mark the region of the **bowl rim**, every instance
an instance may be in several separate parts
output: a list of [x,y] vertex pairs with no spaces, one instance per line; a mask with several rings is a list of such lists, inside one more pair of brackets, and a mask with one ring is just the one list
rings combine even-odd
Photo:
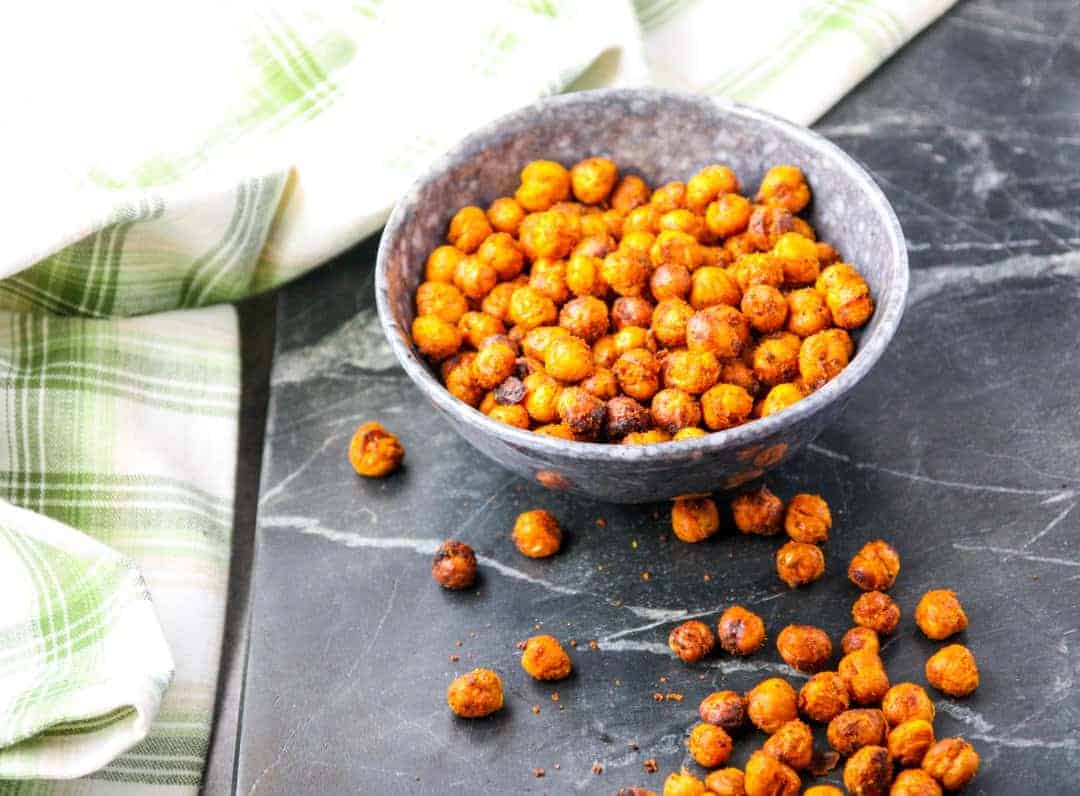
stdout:
[[[896,333],[905,308],[909,286],[909,265],[904,235],[899,220],[883,191],[858,161],[824,136],[773,114],[720,97],[656,88],[613,88],[547,96],[493,120],[470,133],[424,170],[397,202],[383,230],[376,259],[375,290],[380,325],[404,371],[435,406],[511,446],[534,450],[549,458],[566,458],[587,462],[619,461],[626,462],[699,458],[710,453],[757,444],[814,415],[852,390],[873,369]],[[837,163],[864,188],[874,208],[884,218],[891,254],[897,266],[884,302],[877,301],[877,328],[865,339],[850,364],[825,385],[783,411],[728,429],[711,432],[704,437],[652,445],[628,445],[565,440],[510,426],[489,417],[451,395],[434,376],[426,363],[406,340],[409,332],[398,324],[389,303],[387,271],[392,243],[408,229],[422,187],[491,145],[491,139],[502,137],[504,128],[529,122],[540,111],[586,104],[612,97],[627,101],[646,99],[698,104],[721,116],[733,115],[759,123],[816,151]]]

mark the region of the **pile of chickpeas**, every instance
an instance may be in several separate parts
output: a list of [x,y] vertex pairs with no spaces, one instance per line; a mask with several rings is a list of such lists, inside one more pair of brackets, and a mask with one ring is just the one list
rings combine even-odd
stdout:
[[450,221],[448,243],[432,251],[415,297],[417,315],[411,328],[413,343],[438,368],[448,392],[489,416],[513,426],[564,439],[644,444],[692,439],[779,412],[834,378],[848,363],[855,349],[849,331],[866,324],[874,309],[867,282],[797,214],[809,204],[811,191],[799,167],[780,164],[767,172],[753,200],[741,194],[737,175],[725,165],[708,165],[685,182],[670,182],[653,190],[638,176],[620,176],[614,161],[595,156],[567,168],[553,161],[532,161],[523,170],[515,196],[498,198],[487,208],[464,206]]

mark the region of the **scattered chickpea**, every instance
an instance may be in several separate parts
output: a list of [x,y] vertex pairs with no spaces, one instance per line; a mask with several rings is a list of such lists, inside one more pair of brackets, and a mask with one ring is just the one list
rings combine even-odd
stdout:
[[545,681],[564,679],[569,676],[572,670],[572,663],[567,653],[555,637],[548,635],[538,635],[527,639],[521,659],[521,665],[526,672],[535,679]]
[[706,792],[704,783],[685,770],[671,773],[664,782],[663,796],[705,796]]
[[711,693],[703,699],[699,706],[698,713],[703,722],[716,725],[723,728],[729,733],[738,732],[746,723],[746,699],[735,691],[725,690]]
[[776,567],[778,575],[790,588],[794,588],[806,585],[819,579],[823,576],[825,569],[824,556],[819,546],[800,542],[789,541],[778,550],[776,556]]
[[917,625],[927,638],[934,640],[943,640],[966,629],[968,625],[968,618],[959,599],[954,591],[945,589],[931,590],[923,595],[916,607],[914,617]]
[[883,664],[877,653],[865,648],[846,654],[839,663],[838,672],[846,684],[852,700],[858,704],[872,704],[880,701],[891,686]]
[[864,545],[851,561],[848,570],[848,577],[857,586],[865,591],[884,591],[892,587],[900,570],[900,558],[896,550],[884,540],[875,540]]
[[512,537],[519,552],[530,558],[544,558],[555,554],[559,550],[562,540],[562,531],[556,519],[545,510],[530,510],[519,515],[513,528]]
[[743,533],[762,535],[774,535],[780,531],[783,523],[784,506],[782,501],[763,484],[759,488],[741,493],[733,499],[731,504],[735,526]]
[[475,582],[477,571],[477,562],[474,552],[470,546],[457,540],[451,539],[442,542],[435,555],[431,570],[432,576],[442,587],[452,590],[469,589]]
[[894,727],[906,722],[916,719],[922,719],[928,722],[933,722],[935,715],[935,709],[933,701],[922,687],[914,683],[904,682],[892,686],[885,695],[882,701],[882,710],[890,725]]
[[691,620],[676,626],[669,635],[668,645],[678,658],[685,662],[693,663],[699,661],[711,653],[715,646],[716,639],[712,631],[706,623],[696,620]]
[[774,733],[787,722],[797,719],[798,715],[796,692],[788,682],[780,678],[769,678],[758,683],[747,695],[747,716],[758,729],[770,734]]
[[939,741],[928,749],[921,763],[922,769],[936,779],[946,790],[959,790],[965,787],[975,776],[978,770],[980,761],[979,755],[970,744],[959,738],[948,738]]
[[796,771],[760,749],[752,754],[745,767],[744,787],[747,796],[797,796],[801,787],[801,781]]
[[759,650],[765,643],[767,637],[764,623],[760,616],[737,604],[725,610],[719,619],[717,636],[721,647],[730,654],[741,656],[747,656]]
[[479,718],[487,716],[501,709],[504,703],[503,693],[501,681],[497,673],[488,669],[478,668],[459,677],[450,684],[447,691],[447,702],[452,712],[463,718]]
[[681,541],[692,543],[703,541],[716,533],[719,527],[719,515],[716,505],[712,499],[705,497],[703,498],[678,498],[673,503],[671,519],[674,533]]
[[857,650],[866,649],[877,654],[880,650],[880,641],[877,633],[870,628],[857,626],[848,630],[842,638],[842,650],[845,655]]
[[887,749],[881,746],[863,746],[850,757],[845,766],[843,776],[845,786],[853,796],[887,796],[893,775],[893,764]]
[[710,796],[746,796],[745,785],[745,776],[739,768],[729,767],[710,772],[705,779],[705,785]]
[[827,503],[819,495],[797,494],[788,501],[783,527],[792,541],[814,544],[821,544],[827,541],[832,522],[831,512]]
[[942,796],[941,786],[931,776],[921,769],[907,769],[899,772],[894,780],[888,796]]
[[811,673],[819,671],[825,667],[832,655],[832,643],[827,633],[819,628],[807,625],[787,625],[777,637],[776,644],[781,658],[789,665],[801,672]]
[[809,726],[797,718],[785,723],[767,740],[762,748],[764,752],[774,757],[797,771],[809,769],[813,754],[813,734]]
[[880,746],[886,742],[888,727],[884,714],[880,710],[870,709],[854,709],[841,712],[830,721],[827,728],[827,741],[841,756],[850,756],[862,747],[875,745]]
[[709,723],[699,723],[691,731],[687,743],[690,754],[698,764],[706,768],[715,768],[726,763],[732,752],[732,740],[723,728]]
[[392,473],[398,469],[405,455],[405,450],[396,436],[384,428],[381,424],[372,421],[362,424],[352,436],[348,453],[350,463],[357,474],[366,477],[383,477]]
[[925,675],[930,685],[941,692],[954,697],[966,697],[978,688],[980,681],[980,674],[975,658],[968,648],[959,644],[953,644],[942,648],[928,659],[925,666]]
[[927,751],[935,742],[933,725],[929,721],[922,719],[912,719],[896,726],[890,731],[887,741],[887,747],[891,756],[899,765],[907,767],[920,765]]
[[801,713],[814,722],[827,723],[848,709],[850,704],[847,688],[842,679],[836,672],[827,671],[817,673],[806,682],[800,690],[798,698],[798,707]]
[[862,594],[854,603],[852,609],[852,617],[856,625],[870,628],[880,635],[887,635],[896,630],[901,617],[901,611],[898,605],[893,599],[883,592],[877,591],[869,591]]

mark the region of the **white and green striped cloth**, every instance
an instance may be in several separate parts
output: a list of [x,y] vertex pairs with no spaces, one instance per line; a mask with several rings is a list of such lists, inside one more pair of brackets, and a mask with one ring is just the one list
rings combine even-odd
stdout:
[[808,124],[950,4],[950,0],[756,0],[752,3],[677,0],[476,0],[468,5],[420,0],[301,1],[284,4],[103,2],[17,4],[0,15],[0,57],[11,76],[0,113],[0,218],[0,547],[0,793],[191,793],[201,781],[212,720],[228,573],[239,400],[239,344],[232,302],[308,271],[378,228],[398,194],[428,162],[472,128],[542,95],[575,88],[648,83],[726,95]]

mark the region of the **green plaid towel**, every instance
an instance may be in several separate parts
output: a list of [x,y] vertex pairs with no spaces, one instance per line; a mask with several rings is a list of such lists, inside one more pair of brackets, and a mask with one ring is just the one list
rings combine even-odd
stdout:
[[10,35],[2,53],[19,76],[0,109],[3,237],[0,241],[0,568],[6,590],[0,609],[0,780],[0,793],[193,792],[201,782],[213,712],[228,573],[239,396],[239,360],[233,301],[294,278],[379,228],[395,198],[424,166],[470,129],[541,95],[577,88],[650,83],[731,96],[807,124],[947,7],[952,0],[761,0],[741,4],[679,0],[478,0],[463,14],[460,4],[402,0],[269,4],[107,3],[65,5],[61,22],[51,4],[19,4],[0,25]]

